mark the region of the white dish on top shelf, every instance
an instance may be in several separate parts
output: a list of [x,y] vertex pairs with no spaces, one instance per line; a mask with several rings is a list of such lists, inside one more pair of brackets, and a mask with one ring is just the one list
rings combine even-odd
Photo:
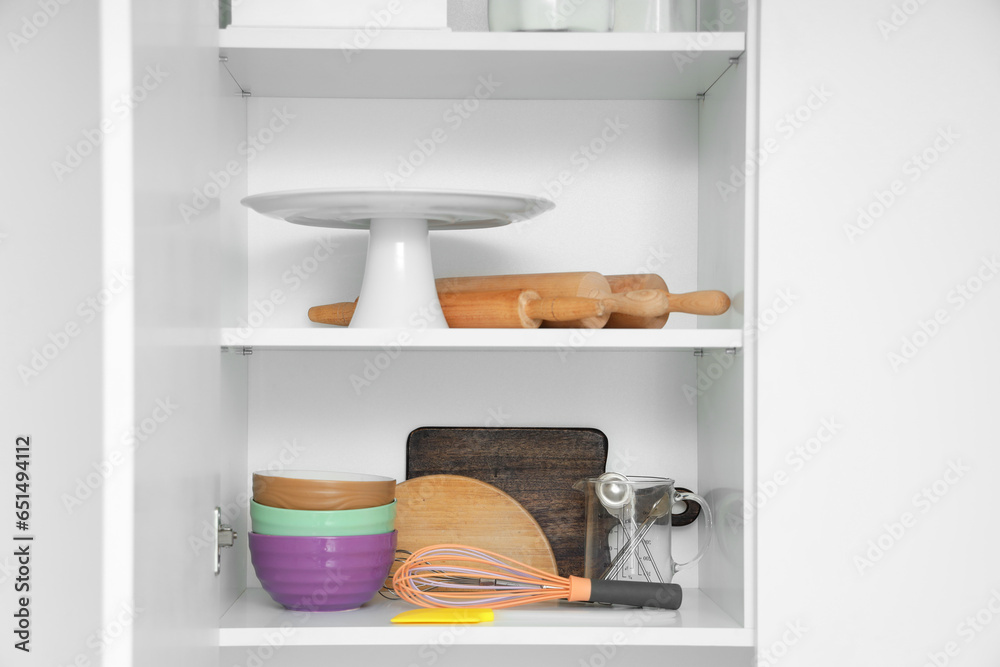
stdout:
[[241,203],[261,214],[296,224],[318,227],[369,230],[370,238],[361,294],[349,327],[403,329],[447,328],[437,295],[429,245],[429,230],[463,230],[496,227],[531,218],[554,208],[554,203],[542,197],[513,194],[444,190],[384,189],[332,189],[288,191],[258,194],[244,198]]

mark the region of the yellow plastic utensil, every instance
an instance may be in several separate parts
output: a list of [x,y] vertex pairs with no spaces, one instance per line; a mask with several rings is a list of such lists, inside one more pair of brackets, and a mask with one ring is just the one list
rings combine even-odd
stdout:
[[468,624],[493,621],[494,617],[493,610],[484,608],[420,608],[402,612],[391,619],[392,623],[452,624]]

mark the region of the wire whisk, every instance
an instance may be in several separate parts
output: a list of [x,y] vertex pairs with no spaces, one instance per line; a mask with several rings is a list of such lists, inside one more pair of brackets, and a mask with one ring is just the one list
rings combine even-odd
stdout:
[[463,545],[443,544],[419,549],[405,560],[393,577],[393,591],[404,600],[421,607],[488,607],[496,609],[554,600],[584,601],[675,609],[681,605],[682,591],[678,585],[646,582],[593,580],[572,576],[567,578],[549,573],[495,553]]

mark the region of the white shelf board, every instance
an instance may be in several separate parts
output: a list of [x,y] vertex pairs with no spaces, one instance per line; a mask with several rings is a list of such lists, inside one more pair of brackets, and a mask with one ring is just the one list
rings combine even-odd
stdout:
[[552,351],[571,349],[576,351],[597,350],[678,350],[742,348],[742,331],[738,329],[539,329],[460,329],[399,331],[395,330],[318,327],[303,328],[263,328],[250,331],[236,328],[222,329],[222,346],[283,350],[397,350],[529,350]]
[[[494,99],[693,99],[709,87],[745,49],[745,32],[657,33],[541,33],[459,32],[424,30],[386,30],[373,37],[365,48],[355,48],[358,31],[298,28],[228,28],[220,31],[220,52],[236,81],[255,96],[293,97],[417,99],[462,99],[480,93]],[[480,80],[491,80],[499,84],[487,92]]]
[[[465,626],[463,633],[456,633],[456,643],[467,645],[587,645],[611,641],[616,634],[624,634],[624,645],[701,646],[748,647],[753,645],[753,630],[741,627],[699,589],[685,589],[682,609],[675,611],[600,606],[572,603],[546,603],[496,611],[494,622]],[[296,612],[284,609],[259,588],[248,588],[221,619],[219,640],[222,647],[273,645],[275,631],[281,631],[283,645],[302,646],[347,645],[421,645],[439,640],[443,625],[394,625],[389,621],[394,615],[415,607],[400,601],[389,601],[379,596],[355,611],[323,613]]]

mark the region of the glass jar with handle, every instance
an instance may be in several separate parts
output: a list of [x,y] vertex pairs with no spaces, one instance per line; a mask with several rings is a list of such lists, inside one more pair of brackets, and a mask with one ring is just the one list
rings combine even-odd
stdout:
[[615,4],[614,0],[489,0],[488,7],[490,31],[566,31],[607,32],[613,29]]
[[[626,476],[615,473],[606,473],[599,477],[582,479],[573,487],[585,493],[586,530],[585,577],[598,579],[646,581],[660,583],[670,583],[675,573],[698,562],[710,546],[712,538],[712,513],[708,504],[700,495],[675,489],[673,480],[669,478]],[[690,561],[679,563],[674,560],[671,547],[672,520],[675,504],[693,502],[701,507],[705,523],[703,542],[697,554]]]
[[698,0],[616,0],[614,32],[692,32],[698,30],[698,22],[699,4]]

